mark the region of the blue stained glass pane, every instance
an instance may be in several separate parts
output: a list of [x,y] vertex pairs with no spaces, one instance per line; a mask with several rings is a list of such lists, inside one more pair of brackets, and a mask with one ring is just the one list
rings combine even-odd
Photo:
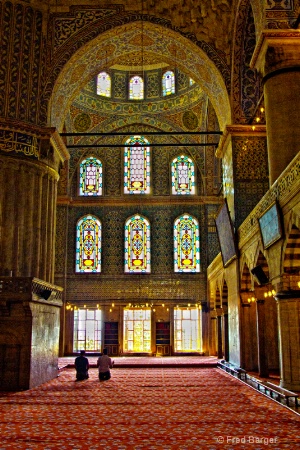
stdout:
[[126,222],[125,227],[125,245],[124,253],[125,257],[125,273],[150,273],[151,268],[150,247],[150,223],[146,218],[139,215],[131,216]]
[[150,194],[150,179],[151,175],[150,156],[150,149],[148,140],[141,136],[132,136],[125,142],[124,161],[124,194]]
[[85,159],[80,163],[79,174],[79,196],[98,196],[102,195],[102,165],[101,161],[96,158],[92,156]]
[[101,273],[101,223],[95,216],[87,215],[78,221],[76,228],[76,258],[75,271],[81,273]]
[[163,96],[166,96],[175,93],[175,77],[173,72],[172,71],[168,71],[164,73],[162,79],[162,88]]
[[194,195],[196,191],[195,173],[194,166],[192,159],[185,155],[180,155],[172,161],[171,166],[172,190],[172,195]]
[[187,214],[184,214],[175,220],[174,225],[174,271],[177,272],[186,272],[184,273],[200,272],[200,266],[199,227],[197,219]]

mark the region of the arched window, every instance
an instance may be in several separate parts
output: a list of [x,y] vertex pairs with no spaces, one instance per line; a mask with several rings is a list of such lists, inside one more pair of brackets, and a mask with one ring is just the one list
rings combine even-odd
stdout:
[[174,159],[171,164],[172,190],[172,195],[191,195],[195,194],[195,169],[193,161],[189,157],[185,155],[181,155]]
[[105,72],[102,72],[98,74],[97,79],[97,94],[103,96],[107,97],[111,97],[111,78],[109,74]]
[[86,215],[77,222],[76,231],[76,264],[75,271],[78,273],[101,273],[101,222],[95,217],[91,215]]
[[162,90],[163,96],[165,96],[176,93],[175,92],[175,77],[173,72],[172,71],[168,71],[164,73],[162,77]]
[[125,273],[150,273],[151,266],[150,263],[150,223],[146,218],[137,214],[128,219],[125,224],[125,247],[124,251],[125,263]]
[[188,214],[184,214],[177,218],[174,223],[174,271],[177,272],[189,273],[196,272],[200,272],[200,247],[199,224],[197,219]]
[[138,76],[134,76],[130,79],[129,86],[129,98],[133,100],[142,100],[144,97],[144,82],[142,77]]
[[146,194],[150,193],[150,149],[148,140],[141,136],[132,136],[125,142],[124,159],[124,194]]
[[195,81],[191,78],[189,78],[189,82],[190,86],[191,86],[195,84]]
[[98,196],[102,195],[102,165],[101,161],[92,156],[85,159],[80,163],[79,176],[79,196]]

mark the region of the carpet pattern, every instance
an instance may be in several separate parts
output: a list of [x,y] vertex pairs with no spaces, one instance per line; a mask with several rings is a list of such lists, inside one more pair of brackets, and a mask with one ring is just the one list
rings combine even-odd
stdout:
[[219,369],[213,368],[149,368],[141,369],[137,368],[113,369],[111,380],[99,383],[97,369],[90,369],[90,379],[80,382],[75,382],[75,369],[63,369],[59,377],[31,390],[17,393],[2,393],[0,399],[0,450],[28,449],[59,450],[79,449],[146,450],[225,449],[291,449],[300,448],[300,416],[273,401]]

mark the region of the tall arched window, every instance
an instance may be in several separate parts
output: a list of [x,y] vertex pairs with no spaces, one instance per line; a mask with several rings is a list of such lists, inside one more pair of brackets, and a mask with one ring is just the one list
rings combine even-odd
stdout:
[[144,82],[142,77],[138,76],[134,76],[130,79],[129,86],[129,98],[133,100],[142,100],[144,97]]
[[125,142],[124,159],[124,194],[146,194],[150,193],[150,149],[148,140],[141,136],[132,136]]
[[168,71],[164,73],[162,77],[162,90],[163,96],[165,96],[176,93],[175,92],[175,77],[173,72],[172,71]]
[[125,266],[125,273],[150,273],[151,269],[150,252],[150,224],[148,220],[140,215],[136,214],[128,219],[125,224],[125,246],[124,250]]
[[111,97],[111,78],[109,74],[105,72],[102,72],[98,74],[97,79],[97,94],[103,96],[107,97]]
[[199,224],[197,219],[188,214],[183,214],[175,220],[174,225],[174,272],[180,272],[187,273],[200,272],[200,247]]
[[81,161],[80,165],[79,174],[79,196],[98,196],[102,195],[102,165],[101,161],[92,156],[91,156]]
[[75,271],[78,273],[101,273],[101,221],[94,216],[90,215],[86,215],[77,222],[76,229],[76,262]]
[[174,159],[171,164],[172,188],[172,195],[191,195],[195,194],[195,169],[193,161],[189,157],[185,155],[181,155]]

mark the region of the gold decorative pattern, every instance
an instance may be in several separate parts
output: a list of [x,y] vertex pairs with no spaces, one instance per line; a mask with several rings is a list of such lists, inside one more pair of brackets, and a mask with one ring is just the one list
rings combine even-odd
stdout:
[[92,121],[89,115],[85,113],[82,113],[77,115],[74,121],[74,126],[76,131],[79,132],[85,132],[89,130],[91,126]]
[[182,118],[183,124],[187,130],[195,130],[198,126],[198,119],[196,115],[193,111],[185,111],[183,114]]

